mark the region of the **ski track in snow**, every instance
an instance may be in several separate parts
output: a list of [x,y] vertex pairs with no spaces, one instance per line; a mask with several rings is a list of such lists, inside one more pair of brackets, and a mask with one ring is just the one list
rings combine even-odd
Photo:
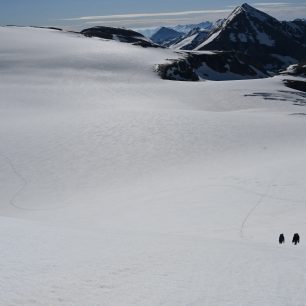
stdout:
[[268,187],[265,193],[262,194],[257,202],[250,210],[246,215],[241,224],[240,231],[240,235],[241,239],[244,239],[245,237],[246,226],[248,221],[259,206],[264,202],[265,198],[267,198],[272,186],[273,182],[271,182],[268,186]]
[[16,204],[16,200],[20,195],[26,187],[28,184],[27,180],[18,172],[14,164],[11,160],[11,159],[1,153],[0,155],[6,162],[9,166],[16,177],[17,177],[19,181],[20,179],[21,185],[12,196],[10,200],[9,201],[10,205],[15,208],[21,210],[27,210],[31,211],[33,209],[26,208],[19,206]]
[[28,182],[24,176],[20,174],[16,167],[10,158],[3,154],[0,154],[0,156],[4,159],[11,169],[14,174],[22,184],[20,186],[11,197],[9,201],[9,204],[13,207],[19,210],[28,211],[38,212],[41,211],[47,211],[66,208],[62,206],[61,206],[49,208],[37,208],[23,207],[17,204],[17,199],[22,193],[26,188],[28,184]]

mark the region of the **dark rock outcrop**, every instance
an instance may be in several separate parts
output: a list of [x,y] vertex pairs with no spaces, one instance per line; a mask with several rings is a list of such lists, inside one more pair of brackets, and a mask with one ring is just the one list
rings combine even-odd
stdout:
[[306,83],[305,81],[297,80],[285,80],[283,81],[285,85],[285,86],[289,87],[289,88],[304,92],[306,92]]
[[209,35],[210,31],[209,30],[205,30],[198,28],[192,30],[188,33],[176,41],[171,44],[170,47],[174,49],[187,50],[192,50],[199,46],[202,42],[206,40]]
[[280,74],[289,75],[301,77],[306,77],[306,62],[297,64],[293,65],[291,65],[285,70],[280,72],[282,73]]
[[138,45],[144,47],[160,47],[152,42],[152,41],[145,37],[141,34],[132,30],[121,28],[117,28],[101,26],[96,26],[98,27],[94,27],[82,30],[80,33],[85,36],[88,37],[95,37],[112,40],[116,40],[121,42],[130,43],[134,45]]

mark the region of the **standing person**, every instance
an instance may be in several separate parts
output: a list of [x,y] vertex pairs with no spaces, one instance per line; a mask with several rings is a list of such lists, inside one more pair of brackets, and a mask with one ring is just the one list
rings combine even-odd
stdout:
[[285,243],[285,238],[283,233],[281,233],[279,237],[279,244],[281,244]]
[[300,237],[298,233],[295,233],[293,236],[292,243],[295,245],[299,243],[300,241]]

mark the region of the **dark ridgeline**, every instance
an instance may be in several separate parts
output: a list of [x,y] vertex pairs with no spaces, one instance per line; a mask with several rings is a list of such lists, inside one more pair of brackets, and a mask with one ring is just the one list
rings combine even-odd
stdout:
[[152,41],[141,34],[135,31],[123,28],[117,28],[102,26],[98,26],[86,29],[85,29],[80,32],[83,35],[87,37],[95,37],[112,40],[117,40],[121,42],[130,43],[132,44],[137,45],[144,47],[160,47],[160,46],[153,43]]

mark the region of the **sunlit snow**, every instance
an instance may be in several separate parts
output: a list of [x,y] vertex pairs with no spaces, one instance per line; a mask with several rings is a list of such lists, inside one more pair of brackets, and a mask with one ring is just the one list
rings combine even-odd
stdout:
[[[180,56],[172,50],[144,48],[114,41],[82,37],[76,34],[41,29],[9,27],[0,29],[0,170],[0,240],[1,250],[0,273],[0,305],[100,305],[253,306],[292,306],[305,305],[306,297],[305,259],[306,211],[306,122],[303,107],[279,97],[285,90],[287,96],[294,95],[293,91],[283,86],[281,76],[268,79],[236,81],[178,82],[161,80],[153,69],[155,65]],[[294,232],[300,233],[301,245],[293,246],[290,241]],[[278,246],[279,233],[285,233],[286,245]],[[276,99],[264,100],[265,93],[276,95]]]

